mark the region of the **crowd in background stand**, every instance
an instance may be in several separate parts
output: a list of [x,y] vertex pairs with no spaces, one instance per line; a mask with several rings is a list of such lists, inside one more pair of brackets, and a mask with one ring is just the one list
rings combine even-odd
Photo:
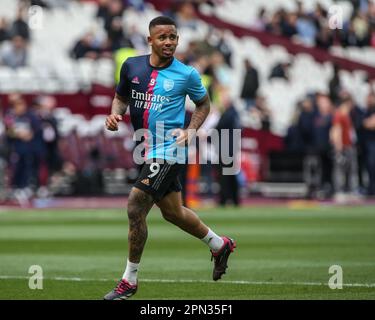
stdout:
[[353,11],[348,21],[343,21],[343,29],[334,29],[329,27],[329,13],[321,4],[317,3],[315,9],[310,12],[305,9],[303,1],[296,1],[298,8],[294,11],[288,11],[284,9],[280,9],[270,15],[265,8],[261,8],[258,13],[255,21],[250,22],[250,26],[261,31],[265,31],[290,38],[294,41],[310,46],[314,46],[327,49],[334,45],[343,47],[352,46],[362,47],[367,46],[375,47],[375,3],[370,0],[351,0],[353,7]]
[[[339,69],[335,66],[335,71],[327,89],[328,94],[318,92],[307,95],[296,107],[297,112],[285,138],[285,142],[287,150],[305,155],[306,163],[319,173],[314,183],[310,184],[310,197],[325,198],[335,195],[339,200],[344,193],[374,195],[375,191],[375,93],[371,92],[368,97],[366,106],[357,106],[348,92],[344,90],[340,82]],[[98,194],[103,193],[103,188],[101,156],[96,148],[91,150],[86,170],[80,171],[72,163],[63,161],[64,155],[59,154],[59,138],[58,125],[53,116],[53,110],[56,106],[53,97],[39,96],[29,107],[20,94],[12,94],[9,99],[10,107],[6,113],[1,113],[0,139],[2,143],[0,150],[0,171],[6,170],[5,159],[9,163],[11,171],[9,183],[19,199],[29,198],[32,193],[42,196],[48,194],[61,179],[66,178],[77,186],[76,190],[84,189],[95,178],[97,188],[88,191]],[[225,39],[223,32],[212,28],[204,40],[191,42],[187,50],[176,55],[178,59],[197,68],[208,91],[212,102],[212,110],[204,126],[204,131],[217,128],[235,129],[242,128],[236,106],[229,95],[225,94],[231,83],[232,49]],[[101,0],[95,17],[102,21],[106,34],[102,38],[90,31],[74,45],[71,53],[73,58],[88,57],[94,59],[104,56],[112,56],[114,51],[125,46],[134,47],[141,52],[148,46],[145,40],[137,30],[125,30],[120,19],[129,4],[139,10],[143,9],[143,1]],[[273,116],[268,108],[266,99],[257,92],[261,84],[258,72],[248,58],[244,62],[244,77],[240,95],[251,118],[256,119],[259,123],[259,129],[269,131],[271,126]],[[223,164],[219,162],[218,171],[211,163],[217,159],[217,153],[207,153],[207,165],[201,165],[201,179],[205,182],[207,195],[214,195],[214,182],[218,182],[220,187],[218,203],[224,205],[231,202],[235,205],[240,205],[240,175],[226,177],[221,175]],[[273,32],[291,32],[287,24],[300,19],[306,19],[317,26],[325,15],[322,8],[318,6],[314,14],[305,13],[300,3],[299,11],[291,16],[286,12],[276,13],[271,22],[257,23],[257,28],[269,28]],[[195,3],[179,2],[175,7],[171,7],[167,13],[176,19],[179,27],[198,28],[194,12]],[[0,41],[5,34],[5,40],[20,38],[27,43],[30,37],[20,15],[14,28],[4,21],[0,22]],[[291,62],[284,62],[275,65],[271,70],[268,79],[276,77],[288,80],[288,70]],[[372,22],[373,7],[368,7],[368,25]],[[360,5],[353,17],[355,18],[362,10]],[[210,150],[209,145],[199,145],[200,148]],[[264,11],[259,17],[266,17]],[[8,30],[19,30],[10,32],[7,37]],[[0,185],[7,182],[0,180]]]
[[16,17],[14,21],[9,21],[5,18],[0,16],[0,65],[4,65],[15,69],[21,67],[26,66],[27,62],[27,57],[28,47],[31,36],[30,30],[28,25],[26,21],[27,15],[27,7],[21,3],[18,9]]
[[311,185],[310,196],[325,198],[333,196],[339,201],[344,201],[345,197],[351,196],[367,195],[371,196],[375,195],[375,167],[374,163],[375,125],[375,92],[371,91],[367,97],[366,106],[357,106],[352,97],[341,85],[338,74],[340,70],[336,67],[336,71],[330,83],[330,94],[320,93],[309,95],[299,103],[293,123],[289,128],[285,139],[287,150],[307,155],[306,160],[310,165],[315,167],[319,179]]
[[1,140],[4,144],[2,154],[4,158],[8,160],[11,173],[10,178],[10,185],[14,192],[14,196],[21,201],[27,201],[35,192],[40,196],[46,196],[48,192],[47,186],[49,178],[55,173],[60,170],[62,161],[60,155],[58,146],[59,134],[57,127],[57,122],[53,115],[53,109],[55,108],[56,102],[54,98],[50,96],[38,96],[30,107],[24,98],[18,93],[8,95],[9,107],[6,112],[1,115],[3,122],[3,127]]
[[75,43],[71,51],[71,57],[76,59],[85,58],[97,59],[103,57],[112,57],[113,53],[117,50],[125,47],[137,49],[140,52],[144,52],[148,46],[145,38],[136,27],[129,30],[125,29],[123,25],[123,16],[125,11],[130,7],[140,11],[144,10],[144,5],[143,1],[102,0],[98,1],[98,2],[98,8],[95,17],[101,26],[104,27],[97,30],[89,30]]

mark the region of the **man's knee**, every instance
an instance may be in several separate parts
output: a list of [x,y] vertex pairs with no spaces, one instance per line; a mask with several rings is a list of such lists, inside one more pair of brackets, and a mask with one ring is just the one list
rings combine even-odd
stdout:
[[129,219],[141,219],[146,217],[153,204],[153,200],[151,196],[146,193],[142,191],[137,189],[138,190],[132,190],[129,196],[128,203],[128,215]]
[[183,218],[184,214],[184,213],[181,201],[181,195],[178,193],[170,193],[160,201],[155,204],[159,207],[159,208],[164,219],[170,222],[175,222]]
[[174,208],[176,209],[168,208],[160,208],[161,210],[162,215],[164,219],[170,222],[174,222],[179,220],[182,216],[183,215],[182,208]]

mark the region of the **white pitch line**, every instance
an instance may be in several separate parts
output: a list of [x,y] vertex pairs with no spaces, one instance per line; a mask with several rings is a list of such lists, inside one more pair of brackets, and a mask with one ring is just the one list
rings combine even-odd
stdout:
[[[307,286],[328,286],[328,283],[316,282],[283,282],[261,281],[256,281],[236,280],[230,281],[226,280],[222,280],[218,283],[232,284],[247,285],[284,285]],[[98,281],[102,282],[113,281],[118,281],[118,279],[91,278],[68,277],[48,277],[43,280],[61,281],[86,282]],[[179,280],[173,279],[140,279],[140,282],[168,283],[215,283],[211,280],[180,279]],[[375,283],[343,283],[343,287],[362,287],[375,288]],[[0,280],[15,279],[23,279],[27,280],[31,277],[23,276],[0,275]]]

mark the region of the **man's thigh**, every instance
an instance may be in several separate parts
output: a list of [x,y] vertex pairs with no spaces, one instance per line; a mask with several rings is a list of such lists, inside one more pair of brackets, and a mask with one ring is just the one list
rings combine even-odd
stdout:
[[162,163],[155,161],[153,162],[144,164],[141,171],[139,176],[134,186],[152,196],[155,202],[158,202],[168,194],[173,191],[177,192],[181,191],[181,185],[178,177],[183,165],[179,164],[170,164],[167,162]]

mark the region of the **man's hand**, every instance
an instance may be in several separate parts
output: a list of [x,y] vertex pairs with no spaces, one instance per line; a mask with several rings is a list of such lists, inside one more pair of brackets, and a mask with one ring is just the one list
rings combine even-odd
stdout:
[[118,122],[123,120],[121,119],[123,119],[121,115],[111,114],[106,119],[106,120],[105,124],[107,129],[111,131],[117,131],[118,129]]
[[375,114],[371,116],[364,120],[363,124],[366,129],[371,130],[375,130]]
[[192,130],[184,129],[186,130],[182,129],[178,128],[178,129],[173,130],[172,135],[177,137],[176,142],[179,146],[185,146],[189,145],[193,137]]

